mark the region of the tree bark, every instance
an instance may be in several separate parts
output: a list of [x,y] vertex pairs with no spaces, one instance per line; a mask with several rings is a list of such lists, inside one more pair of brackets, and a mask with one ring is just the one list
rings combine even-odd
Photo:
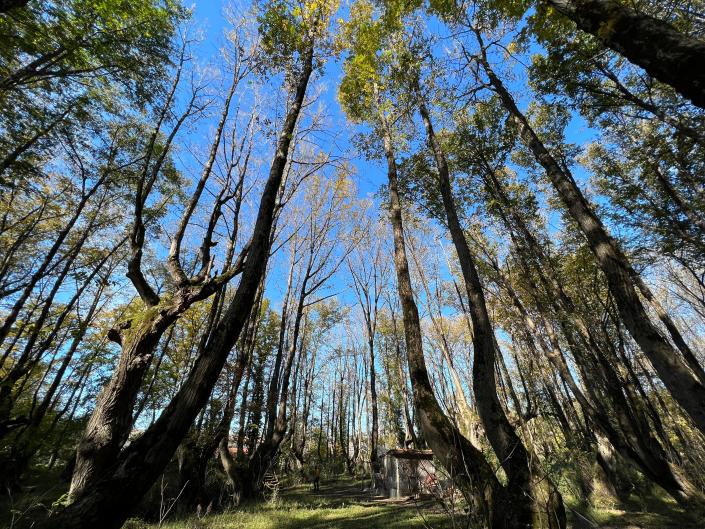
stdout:
[[117,366],[109,382],[102,390],[96,401],[96,405],[85,428],[77,449],[76,465],[72,477],[69,495],[72,500],[80,497],[100,479],[106,470],[115,460],[132,429],[133,411],[139,390],[161,336],[175,320],[180,310],[171,311],[166,308],[151,308],[143,310],[134,329],[129,329],[124,338]]
[[593,35],[606,46],[621,54],[631,62],[641,67],[650,75],[660,81],[671,86],[698,107],[705,108],[705,42],[686,36],[669,23],[636,11],[618,0],[544,0],[545,3],[572,20],[580,29]]
[[418,309],[414,298],[405,246],[403,224],[397,179],[397,168],[391,135],[384,115],[379,116],[387,165],[390,199],[389,209],[394,241],[394,260],[397,277],[397,289],[401,304],[408,363],[417,417],[425,439],[442,464],[462,491],[476,516],[480,527],[504,528],[504,517],[511,508],[500,503],[501,486],[484,457],[453,425],[443,412],[434,394],[425,362]]
[[495,372],[496,339],[487,309],[481,281],[471,252],[458,217],[452,191],[448,166],[443,150],[433,128],[429,112],[417,86],[417,98],[429,145],[434,156],[439,179],[439,186],[448,226],[459,260],[469,302],[473,334],[474,357],[473,368],[473,385],[478,412],[491,445],[508,477],[507,494],[512,506],[511,515],[515,518],[508,523],[518,527],[566,528],[566,516],[561,495],[553,484],[531,460],[529,453],[509,421],[502,407],[497,394]]

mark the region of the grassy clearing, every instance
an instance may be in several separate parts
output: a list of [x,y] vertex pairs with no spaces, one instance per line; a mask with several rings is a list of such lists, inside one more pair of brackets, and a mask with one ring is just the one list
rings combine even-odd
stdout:
[[[445,513],[433,502],[391,501],[372,496],[363,491],[364,483],[347,480],[330,481],[322,485],[320,494],[314,493],[305,485],[285,488],[277,501],[245,505],[232,512],[205,517],[174,521],[161,525],[165,529],[407,529],[446,529],[465,527],[463,516],[452,517]],[[636,500],[628,507],[591,508],[582,512],[568,499],[569,528],[579,529],[704,529],[705,524],[694,520],[674,502],[655,497],[647,502]],[[131,521],[125,529],[157,529],[158,526]]]
[[445,516],[392,505],[353,505],[319,508],[282,502],[274,505],[266,505],[243,509],[233,513],[210,516],[201,520],[193,519],[169,523],[162,526],[166,529],[218,528],[229,529],[370,529],[376,528],[395,529],[409,528],[410,529],[431,527],[438,528],[449,528],[453,526]]
[[[451,529],[454,521],[427,501],[422,503],[406,502],[393,502],[374,497],[363,491],[364,483],[348,480],[338,480],[322,484],[320,493],[313,493],[307,485],[292,486],[283,490],[279,499],[273,502],[249,504],[228,513],[213,515],[199,519],[195,516],[189,519],[173,521],[162,525],[164,529],[373,529],[379,528],[390,529],[421,529],[426,528]],[[135,520],[129,522],[125,529],[157,529],[156,525],[146,525]]]

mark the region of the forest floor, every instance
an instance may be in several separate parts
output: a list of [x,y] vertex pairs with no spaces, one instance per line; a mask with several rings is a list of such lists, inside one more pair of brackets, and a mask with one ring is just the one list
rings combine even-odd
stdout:
[[[236,511],[162,524],[162,529],[407,529],[446,529],[467,527],[465,520],[461,514],[452,515],[433,498],[392,500],[376,496],[364,489],[364,483],[347,479],[323,481],[319,492],[312,491],[310,485],[299,485],[282,489],[278,497],[272,501],[244,506]],[[580,513],[568,503],[569,528],[577,529],[705,529],[705,523],[696,523],[672,502],[653,500],[646,504],[610,509],[593,509]],[[137,523],[131,528],[128,523],[125,529],[145,529],[141,523]],[[150,525],[147,529],[157,529],[158,525]]]
[[[161,525],[151,524],[135,519],[127,521],[125,529],[444,529],[468,527],[462,514],[452,515],[433,498],[415,499],[411,498],[394,500],[375,495],[369,488],[369,481],[341,479],[323,479],[319,492],[314,492],[309,484],[282,487],[277,497],[268,501],[247,504],[229,512],[169,521]],[[636,499],[628,506],[594,508],[580,511],[570,498],[566,498],[570,529],[705,529],[705,522],[694,522],[675,502],[656,497]],[[45,511],[67,486],[52,473],[36,472],[34,483],[9,505],[4,495],[0,495],[0,527],[13,527],[11,511],[19,514],[33,504],[47,506],[38,510]]]
[[[449,529],[454,526],[451,518],[435,505],[432,499],[405,499],[393,500],[384,498],[364,489],[364,482],[345,479],[322,481],[319,492],[314,492],[308,484],[283,488],[277,498],[264,502],[243,506],[229,513],[213,515],[199,519],[195,518],[163,524],[162,529],[377,529],[421,529],[426,528]],[[135,529],[145,527],[136,522]],[[148,528],[157,529],[156,524]],[[131,529],[128,524],[125,529]]]

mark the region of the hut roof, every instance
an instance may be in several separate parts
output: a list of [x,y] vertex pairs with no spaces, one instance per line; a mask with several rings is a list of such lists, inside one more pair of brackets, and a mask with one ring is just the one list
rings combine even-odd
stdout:
[[433,457],[433,451],[431,450],[405,449],[398,448],[394,449],[391,449],[386,452],[386,455],[401,459],[431,460]]

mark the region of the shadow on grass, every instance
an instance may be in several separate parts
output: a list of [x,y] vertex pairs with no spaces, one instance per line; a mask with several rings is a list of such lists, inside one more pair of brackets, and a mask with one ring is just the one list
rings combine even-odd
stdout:
[[611,511],[599,511],[595,517],[599,522],[599,527],[610,528],[630,527],[662,529],[703,529],[705,526],[705,521],[697,521],[681,511],[675,510],[670,513],[639,512],[629,511],[609,510]]
[[[402,508],[391,506],[365,506],[357,505],[337,508],[311,509],[283,504],[279,510],[276,505],[264,510],[239,511],[235,513],[219,515],[201,522],[200,529],[376,529],[450,529],[452,525],[449,519],[437,514],[432,514],[410,508]],[[179,522],[168,525],[166,529],[180,529],[194,526]]]
[[286,488],[281,491],[281,498],[285,500],[303,504],[330,507],[338,507],[352,504],[353,503],[365,503],[383,500],[384,497],[376,494],[372,491],[366,488],[366,482],[364,481],[349,479],[325,482],[321,483],[319,491],[314,492],[309,484],[305,484],[293,486]]
[[434,522],[438,522],[437,515],[422,517],[410,509],[401,509],[390,507],[382,508],[376,507],[369,510],[373,511],[363,514],[355,513],[351,517],[344,508],[323,512],[313,511],[305,517],[293,519],[285,513],[278,513],[272,518],[273,526],[283,529],[322,529],[326,528],[345,529],[372,529],[376,528],[393,529],[407,528],[411,529],[429,527],[441,527]]
[[628,503],[620,506],[610,507],[595,507],[587,509],[569,510],[569,526],[573,529],[592,529],[596,528],[607,529],[615,528],[646,529],[705,529],[705,519],[700,515],[689,512],[669,498],[650,495],[642,497],[632,497]]

